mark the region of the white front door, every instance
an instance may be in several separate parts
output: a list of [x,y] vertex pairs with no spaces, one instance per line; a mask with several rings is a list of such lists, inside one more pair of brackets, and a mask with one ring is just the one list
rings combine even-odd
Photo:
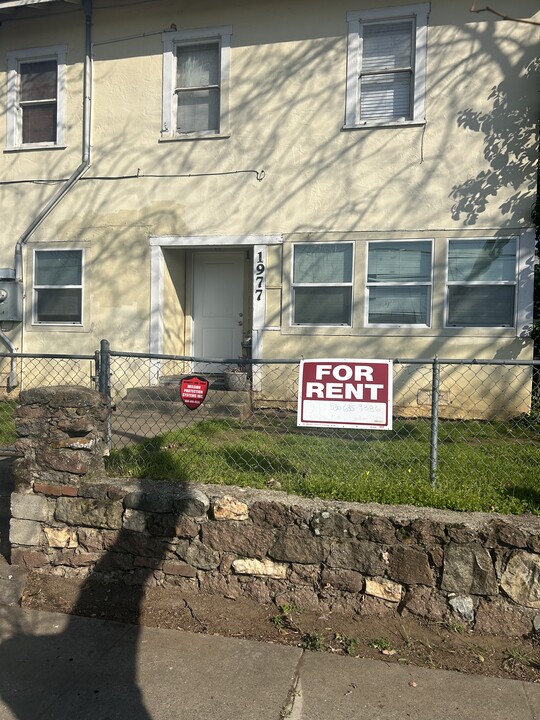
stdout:
[[[198,358],[219,359],[234,359],[242,356],[244,281],[244,252],[200,252],[194,254],[193,285],[193,355]],[[199,371],[219,372],[223,366],[209,364],[206,368],[198,366]]]

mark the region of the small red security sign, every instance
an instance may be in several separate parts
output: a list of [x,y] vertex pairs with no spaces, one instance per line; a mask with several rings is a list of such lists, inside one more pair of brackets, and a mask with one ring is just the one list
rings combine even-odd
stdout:
[[379,429],[384,430],[392,429],[392,360],[337,359],[301,360],[300,369],[297,426]]
[[195,375],[183,377],[180,386],[180,397],[186,407],[191,410],[198,408],[203,402],[206,397],[209,385],[209,383],[207,379],[201,376]]

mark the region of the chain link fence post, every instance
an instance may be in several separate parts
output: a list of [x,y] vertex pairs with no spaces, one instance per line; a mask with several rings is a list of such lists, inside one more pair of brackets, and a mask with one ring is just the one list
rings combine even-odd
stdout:
[[100,386],[99,380],[100,362],[100,351],[96,350],[94,354],[94,374],[91,375],[90,379],[94,386],[94,389],[99,392]]
[[430,484],[435,487],[437,478],[438,444],[439,410],[440,384],[440,365],[437,355],[433,361],[432,380],[431,425],[430,450]]
[[107,408],[106,436],[105,443],[109,453],[112,446],[112,414],[111,391],[111,381],[110,344],[106,339],[102,339],[100,345],[99,353],[96,353],[96,360],[98,360],[97,375],[98,390],[105,399]]

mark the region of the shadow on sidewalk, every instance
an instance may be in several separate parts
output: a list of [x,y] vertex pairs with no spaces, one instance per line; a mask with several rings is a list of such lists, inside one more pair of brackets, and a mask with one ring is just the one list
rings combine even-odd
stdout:
[[13,459],[8,457],[0,457],[0,553],[5,559],[9,561],[10,555],[9,535],[10,511],[10,499],[14,487],[12,471],[12,467]]
[[[154,537],[149,534],[122,529],[85,581],[71,615],[39,615],[37,626],[19,620],[24,617],[19,608],[0,607],[0,719],[8,720],[152,720],[138,684],[138,666],[139,618],[146,585],[159,561],[165,559],[175,532],[175,524],[183,513],[179,505],[168,514],[170,533],[164,537]],[[135,624],[130,625],[102,620],[90,625],[77,615],[88,615],[97,597],[110,604],[121,603],[124,616]],[[105,582],[106,573],[122,568],[122,562],[129,556],[153,559],[136,570],[136,584]],[[106,612],[106,604],[93,610],[98,614]],[[183,487],[183,497],[190,502],[190,492]],[[140,492],[145,493],[144,480]]]

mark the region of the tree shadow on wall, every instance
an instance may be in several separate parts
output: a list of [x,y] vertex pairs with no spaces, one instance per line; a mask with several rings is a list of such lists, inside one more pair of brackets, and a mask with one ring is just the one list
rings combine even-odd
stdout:
[[[0,607],[0,718],[23,720],[153,720],[138,683],[141,661],[139,650],[141,629],[138,624],[147,587],[154,574],[166,562],[175,566],[180,578],[194,576],[194,569],[185,561],[190,539],[196,544],[196,525],[191,517],[203,515],[207,508],[201,494],[179,486],[156,495],[156,483],[140,480],[137,491],[130,493],[127,505],[131,506],[132,522],[142,522],[144,512],[147,528],[128,529],[124,526],[119,530],[102,531],[103,542],[95,531],[79,529],[79,552],[62,550],[62,563],[83,566],[99,558],[82,586],[77,600],[68,608],[70,615],[33,613],[27,615],[20,608]],[[80,615],[121,618],[125,624],[101,618],[90,623]],[[155,673],[159,672],[159,656],[155,656]],[[62,596],[62,583],[57,589]],[[47,580],[54,582],[54,575]]]
[[[495,202],[501,191],[505,191],[505,199],[499,204],[502,214],[512,219],[521,221],[526,226],[530,226],[536,187],[535,181],[538,158],[538,149],[536,136],[538,123],[537,90],[540,60],[534,59],[524,66],[519,74],[515,67],[505,80],[492,88],[488,95],[492,108],[488,111],[477,111],[469,107],[458,114],[457,125],[463,129],[484,134],[484,154],[486,168],[473,177],[453,187],[450,195],[454,202],[451,209],[453,219],[457,221],[464,220],[467,225],[476,225],[480,215],[486,211],[490,202]],[[517,208],[524,208],[520,218],[515,215]],[[529,183],[523,182],[526,178],[530,178]]]

